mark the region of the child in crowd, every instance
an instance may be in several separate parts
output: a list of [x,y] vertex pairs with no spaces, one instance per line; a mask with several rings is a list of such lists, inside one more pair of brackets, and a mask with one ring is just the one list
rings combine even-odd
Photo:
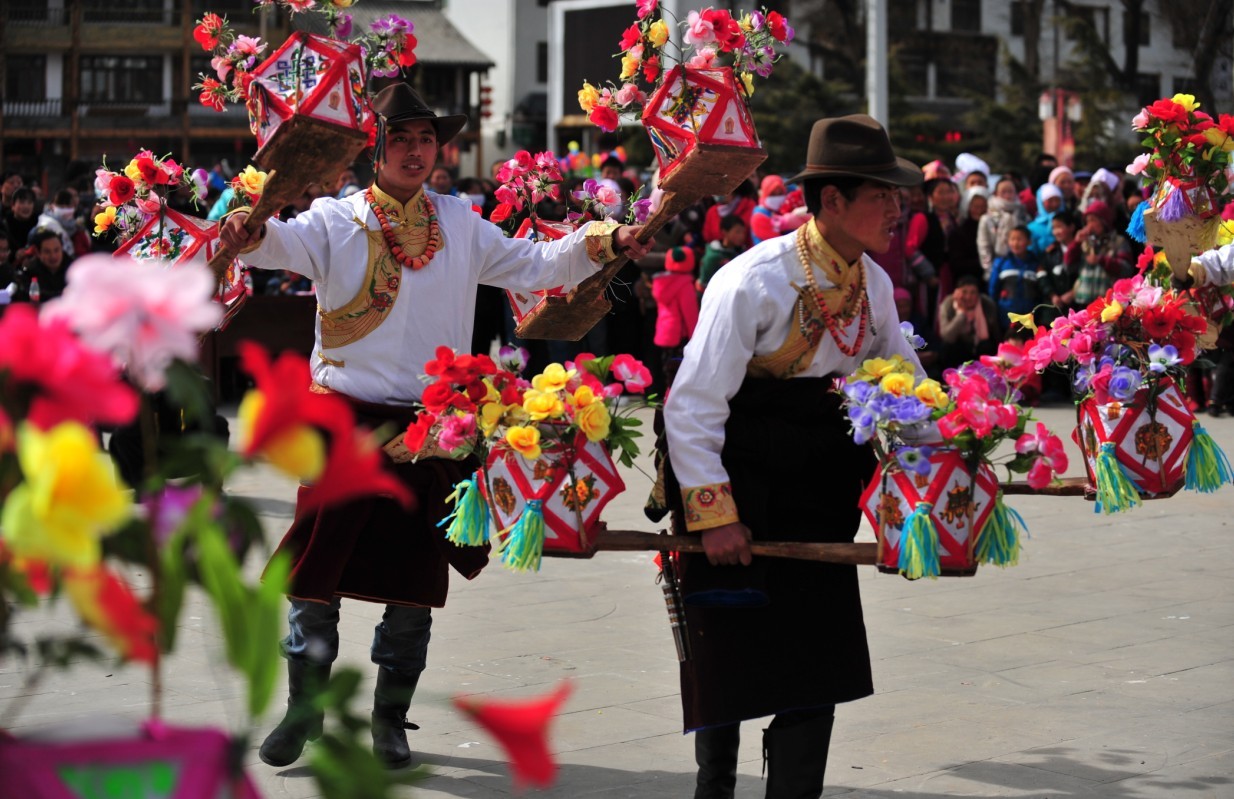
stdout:
[[1100,201],[1092,201],[1084,213],[1085,227],[1077,232],[1082,254],[1078,277],[1075,284],[1073,302],[1079,306],[1086,306],[1106,293],[1115,281],[1135,275],[1135,262],[1128,240],[1113,229],[1115,215],[1108,205]]
[[[989,294],[997,304],[1000,322],[1005,322],[1008,314],[1030,314],[1042,298],[1038,273],[1041,269],[1036,258],[1029,252],[1030,236],[1028,228],[1022,225],[1013,229],[1008,236],[1008,255],[995,259],[989,283]],[[1014,326],[1008,324],[1008,337],[1012,332]]]
[[719,269],[744,251],[747,238],[747,227],[742,218],[735,214],[728,214],[720,220],[721,235],[719,239],[710,243],[706,248],[702,258],[697,288],[700,294],[704,291],[707,284]]
[[685,344],[693,334],[699,316],[699,306],[694,284],[694,272],[695,260],[693,251],[685,247],[675,247],[665,254],[665,271],[655,275],[652,281],[652,295],[656,304],[656,317],[654,343],[661,353],[661,359],[668,384],[680,361]]
[[1028,216],[1019,199],[1017,186],[1012,178],[1004,175],[995,185],[993,195],[989,200],[988,212],[980,220],[978,230],[977,245],[982,268],[982,280],[988,281],[996,258],[1005,256],[1008,251],[1007,241],[1010,233],[1015,227],[1027,224]]
[[1081,261],[1081,249],[1078,245],[1077,234],[1079,226],[1079,217],[1074,213],[1066,210],[1057,212],[1052,222],[1052,229],[1055,242],[1047,248],[1042,264],[1048,274],[1048,283],[1042,287],[1060,313],[1072,308],[1075,294],[1075,286],[1079,273]]

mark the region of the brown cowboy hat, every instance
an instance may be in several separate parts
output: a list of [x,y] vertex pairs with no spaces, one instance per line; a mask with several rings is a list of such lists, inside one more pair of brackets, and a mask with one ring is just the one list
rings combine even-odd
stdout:
[[887,133],[877,121],[868,115],[857,114],[842,117],[821,119],[814,124],[808,145],[806,169],[790,180],[796,182],[813,178],[838,177],[858,177],[898,186],[911,186],[920,184],[923,179],[922,170],[910,161],[895,156]]
[[381,90],[373,99],[373,110],[385,120],[386,125],[413,120],[427,120],[432,124],[436,132],[439,146],[449,142],[464,128],[469,118],[463,114],[439,116],[427,106],[417,93],[407,83],[396,83]]

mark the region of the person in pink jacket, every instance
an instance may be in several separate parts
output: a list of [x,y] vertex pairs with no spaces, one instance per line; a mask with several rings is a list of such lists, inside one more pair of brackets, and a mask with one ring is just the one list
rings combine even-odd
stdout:
[[685,344],[693,334],[699,315],[698,299],[694,283],[695,256],[692,249],[677,246],[665,254],[665,271],[655,275],[652,282],[652,294],[657,306],[657,312],[654,343],[662,352],[662,361],[667,375],[671,375],[680,361]]

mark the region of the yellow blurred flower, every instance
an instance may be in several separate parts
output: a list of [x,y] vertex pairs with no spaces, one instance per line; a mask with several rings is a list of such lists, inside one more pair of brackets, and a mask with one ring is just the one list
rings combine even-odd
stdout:
[[334,7],[339,8],[348,8],[354,5],[355,0],[330,0],[330,2]]
[[260,195],[263,189],[267,176],[266,172],[260,171],[251,165],[247,165],[243,171],[236,176],[235,180],[244,193],[251,196]]
[[573,394],[572,401],[576,408],[583,408],[597,401],[597,398],[593,390],[588,386],[584,385],[580,385]]
[[853,375],[854,379],[870,382],[880,381],[885,375],[897,372],[909,374],[915,374],[915,367],[901,355],[894,355],[887,359],[879,358],[867,359]]
[[536,427],[516,426],[510,428],[507,432],[505,438],[510,447],[529,460],[536,460],[541,456],[540,439],[540,432]]
[[1008,317],[1012,324],[1018,324],[1027,329],[1035,333],[1038,327],[1035,321],[1032,313],[1017,314],[1008,312]]
[[1173,96],[1172,101],[1184,107],[1189,112],[1195,111],[1201,104],[1195,100],[1195,95],[1178,93]]
[[752,97],[754,90],[754,85],[753,74],[749,72],[742,72],[740,75],[744,87],[745,93],[747,97]]
[[648,27],[647,34],[647,39],[655,48],[662,48],[669,38],[669,31],[668,24],[662,19],[660,19]]
[[[309,426],[297,425],[274,437],[258,454],[279,470],[302,481],[311,482],[317,479],[324,469],[326,460],[326,446],[321,434]],[[242,452],[247,449],[247,444],[252,438],[254,426],[266,403],[265,396],[257,390],[250,390],[243,398],[237,412],[239,446]]]
[[558,418],[564,414],[564,404],[557,392],[545,392],[533,388],[527,390],[524,394],[522,407],[532,419],[537,421],[548,418]]
[[626,55],[621,58],[622,67],[619,79],[624,81],[635,75],[638,71],[642,60],[629,55]]
[[498,402],[492,402],[481,406],[479,414],[479,424],[482,435],[488,437],[492,435],[501,421],[509,407]]
[[903,397],[912,394],[915,380],[914,375],[898,372],[894,372],[886,375],[882,378],[879,385],[881,390],[898,397]]
[[593,402],[580,408],[576,414],[575,423],[591,443],[603,440],[608,436],[610,429],[611,417],[607,408],[603,402]]
[[590,113],[601,97],[597,89],[589,83],[585,82],[583,88],[578,93],[578,102],[583,112]]
[[96,235],[104,232],[110,228],[115,222],[117,214],[115,207],[109,206],[94,217],[95,226],[93,231]]
[[945,407],[949,404],[949,400],[942,386],[935,380],[927,378],[917,385],[914,391],[915,395],[922,403],[933,408],[940,408]]
[[138,167],[136,158],[133,158],[124,169],[124,174],[136,183],[140,183],[142,180],[142,174],[140,168]]
[[577,371],[573,369],[567,370],[560,364],[551,362],[542,373],[532,378],[532,387],[538,391],[551,392],[564,390],[569,382],[577,375]]
[[1210,144],[1219,149],[1226,152],[1230,152],[1234,151],[1234,138],[1219,127],[1215,126],[1204,131],[1204,135]]
[[1121,315],[1124,309],[1123,305],[1115,301],[1113,301],[1103,309],[1101,313],[1101,322],[1109,322],[1117,320]]
[[123,484],[117,482],[110,457],[99,449],[97,439],[89,429],[77,422],[63,422],[45,433],[29,424],[20,425],[17,434],[17,456],[25,481],[14,488],[5,501],[0,521],[0,533],[16,555],[69,567],[89,567],[98,563],[102,551],[98,539],[114,530],[128,518],[132,504]]

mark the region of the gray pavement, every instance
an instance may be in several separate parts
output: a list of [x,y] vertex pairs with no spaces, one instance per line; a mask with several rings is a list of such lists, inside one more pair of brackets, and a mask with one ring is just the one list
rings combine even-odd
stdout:
[[[1004,797],[1065,798],[1234,797],[1234,596],[1229,569],[1234,560],[1234,487],[1208,496],[1186,492],[1116,517],[1095,515],[1091,504],[1077,498],[1013,497],[1031,530],[1020,565],[1005,570],[983,567],[975,577],[912,582],[863,568],[861,584],[873,659],[876,695],[838,709],[825,797]],[[550,797],[690,797],[693,783],[692,738],[681,735],[676,658],[650,553],[601,553],[591,560],[547,559],[538,574],[510,574],[495,563],[473,582],[455,581],[448,606],[436,616],[428,667],[410,715],[423,729],[410,735],[430,774],[401,797],[503,797],[516,792],[501,753],[480,729],[454,711],[449,697],[463,693],[505,698],[539,695],[566,677],[576,688],[551,730],[561,769]],[[149,677],[141,668],[86,664],[25,688],[20,663],[0,663],[0,724],[20,733],[102,712],[139,718],[149,707]],[[185,610],[179,649],[166,665],[165,717],[174,722],[234,726],[243,719],[243,691],[225,665],[215,619],[197,596]],[[236,478],[228,489],[256,501],[272,540],[277,540],[292,513],[292,485],[266,468]],[[275,708],[254,735],[246,763],[264,796],[308,799],[318,794],[304,767],[269,768],[256,759],[256,744],[277,720]],[[376,679],[366,651],[380,607],[350,601],[344,605],[342,661],[362,668],[368,690]],[[607,508],[605,518],[615,529],[653,529],[640,512],[650,480],[631,471],[624,476],[630,490]],[[737,796],[762,796],[759,721],[745,724]],[[19,627],[26,635],[71,623],[61,610],[23,614]],[[1234,418],[1201,420],[1227,452],[1234,454]],[[1037,412],[1058,431],[1068,430],[1075,412],[1058,406]]]

